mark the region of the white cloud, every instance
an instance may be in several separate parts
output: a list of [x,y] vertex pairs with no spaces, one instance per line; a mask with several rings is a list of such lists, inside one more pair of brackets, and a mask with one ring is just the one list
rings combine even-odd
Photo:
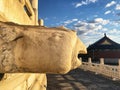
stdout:
[[111,20],[110,25],[117,27],[119,27],[120,23],[120,20],[115,20],[117,21],[112,21]]
[[[74,27],[75,30],[77,31],[78,35],[80,38],[85,44],[87,46],[95,42],[100,39],[104,36],[104,33],[106,33],[108,37],[109,37],[113,40],[119,43],[120,43],[120,39],[117,38],[120,38],[120,28],[114,27],[114,24],[113,26],[109,20],[106,20],[101,18],[97,18],[93,20],[92,21],[94,22],[82,21],[77,21]],[[108,27],[110,24],[110,28]],[[114,23],[116,22],[111,21]],[[106,25],[107,23],[107,27]]]
[[[115,28],[111,29],[106,28],[99,26],[99,28],[95,28],[99,30],[97,30],[93,29],[95,30],[91,30],[87,31],[86,29],[86,33],[84,30],[84,34],[80,34],[79,36],[81,40],[82,38],[82,42],[83,40],[86,46],[87,46],[94,43],[95,42],[100,39],[101,39],[104,35],[105,32],[109,38],[110,38],[114,41],[118,43],[120,43],[120,39],[117,38],[120,38],[120,30]],[[79,28],[79,30],[78,33],[80,30]],[[97,27],[97,26],[96,25],[96,27]]]
[[117,4],[115,9],[118,10],[120,10],[120,4]]
[[105,8],[106,7],[107,8],[112,6],[116,4],[116,2],[114,1],[109,2],[111,3],[106,4]]
[[77,3],[76,3],[75,7],[77,8],[83,5],[87,5],[87,2],[81,1],[83,2]]
[[109,33],[110,34],[114,34],[114,35],[118,33],[118,30],[116,29],[112,29],[114,30],[110,30]]
[[[80,38],[85,44],[87,46],[95,42],[100,39],[104,36],[104,33],[106,33],[108,37],[109,37],[113,40],[119,43],[120,43],[120,39],[117,38],[120,38],[120,28],[118,28],[114,25],[112,25],[116,23],[116,21],[112,22],[114,21],[110,21],[102,18],[97,18],[89,22],[87,21],[77,21],[75,25],[74,23],[74,29],[77,31],[78,35]],[[110,25],[110,29],[109,27]]]
[[[105,30],[108,30],[103,26],[109,24],[110,22],[111,21],[101,18],[97,18],[89,22],[87,21],[76,21],[78,22],[74,24],[74,29],[78,32],[78,36],[79,35],[83,34],[86,35],[90,33],[94,33],[95,34],[99,32],[99,31],[103,32],[101,31],[105,32]],[[103,29],[103,30],[102,31],[102,29]]]
[[91,23],[83,21],[79,21],[74,25],[74,29],[78,32],[78,35],[84,34],[85,35],[89,33],[89,32],[94,33],[97,31],[102,29],[104,27],[102,25],[94,23]]
[[108,31],[108,33],[109,37],[114,41],[120,44],[120,38],[119,40],[120,36],[120,31],[118,30],[114,30],[113,28],[113,31],[109,33]]
[[78,21],[78,19],[74,18],[75,19],[65,21],[63,22],[64,26],[65,26],[72,23],[76,21]]
[[107,20],[106,20],[102,18],[98,18],[94,19],[94,22],[100,24],[105,25],[109,23],[111,21]]
[[104,13],[106,15],[111,13],[111,11],[109,10]]
[[89,25],[88,24],[88,23],[83,21],[79,21],[75,24],[73,25],[76,27],[80,27]]
[[102,28],[103,33],[104,32],[107,32],[108,30],[108,28]]
[[90,2],[94,3],[98,0],[87,0]]
[[82,1],[75,4],[75,8],[77,8],[83,5],[88,5],[88,4],[97,2],[99,0],[85,0],[87,1]]
[[73,22],[78,21],[78,20],[79,19],[76,18],[72,19]]

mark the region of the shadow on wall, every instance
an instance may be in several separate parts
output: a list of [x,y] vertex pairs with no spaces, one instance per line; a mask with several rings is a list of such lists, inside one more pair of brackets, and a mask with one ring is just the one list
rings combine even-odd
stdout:
[[4,74],[5,73],[0,73],[0,80],[3,78]]

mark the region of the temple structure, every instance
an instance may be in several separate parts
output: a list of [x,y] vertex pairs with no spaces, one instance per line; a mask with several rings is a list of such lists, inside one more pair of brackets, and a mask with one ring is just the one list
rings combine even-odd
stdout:
[[87,57],[91,57],[93,61],[94,59],[95,61],[101,59],[99,58],[104,58],[105,59],[105,63],[117,63],[117,62],[120,57],[120,44],[117,43],[112,40],[108,37],[107,36],[106,34],[103,35],[105,36],[91,45],[90,46],[89,45],[87,49],[88,53]]

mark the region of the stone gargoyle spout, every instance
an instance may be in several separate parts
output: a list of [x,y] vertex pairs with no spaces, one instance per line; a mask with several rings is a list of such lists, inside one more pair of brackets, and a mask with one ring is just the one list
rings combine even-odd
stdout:
[[26,26],[9,23],[0,22],[0,73],[14,73],[21,72],[44,73],[59,73],[63,74],[66,73],[72,69],[76,68],[76,67],[80,66],[81,62],[80,61],[78,58],[78,54],[81,53],[86,53],[86,48],[84,45],[79,39],[74,31],[63,28],[52,28],[36,26]]

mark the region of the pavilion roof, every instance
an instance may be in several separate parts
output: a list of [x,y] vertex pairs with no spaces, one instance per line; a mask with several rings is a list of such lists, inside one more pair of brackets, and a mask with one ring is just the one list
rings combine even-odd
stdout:
[[91,45],[87,48],[88,50],[101,49],[120,49],[120,44],[117,43],[112,40],[108,37],[107,38],[106,34],[104,34],[104,37],[100,39]]

